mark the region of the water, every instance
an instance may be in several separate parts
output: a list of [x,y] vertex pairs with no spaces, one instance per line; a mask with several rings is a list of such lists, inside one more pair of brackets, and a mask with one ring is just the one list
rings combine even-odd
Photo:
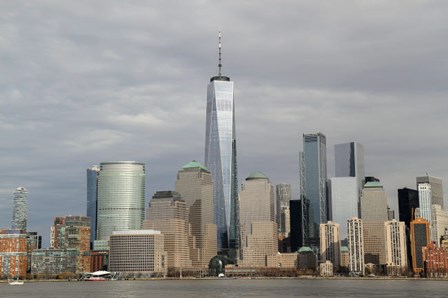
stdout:
[[260,280],[236,279],[220,279],[218,280],[162,280],[140,281],[90,282],[29,282],[22,286],[11,286],[6,283],[0,283],[0,297],[10,298],[17,297],[68,298],[91,298],[95,297],[102,298],[153,297],[180,297],[184,298],[193,297],[330,297],[334,298],[343,297],[430,297],[448,297],[448,281],[440,280],[338,280],[313,279],[309,280],[297,279],[264,279]]

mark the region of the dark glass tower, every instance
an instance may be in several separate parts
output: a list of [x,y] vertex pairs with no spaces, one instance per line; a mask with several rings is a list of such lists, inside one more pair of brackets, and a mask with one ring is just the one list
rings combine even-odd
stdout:
[[238,183],[237,174],[237,162],[235,128],[234,101],[234,84],[228,77],[221,74],[221,35],[219,35],[219,54],[218,75],[211,78],[208,86],[207,97],[206,124],[205,157],[205,165],[210,171],[212,175],[214,183],[214,204],[215,222],[217,226],[218,234],[218,250],[226,252],[233,258],[239,247],[239,236],[237,187]]
[[96,238],[97,216],[98,191],[98,176],[100,170],[98,166],[93,166],[87,170],[87,216],[90,217],[91,229],[91,247],[93,247],[93,243]]

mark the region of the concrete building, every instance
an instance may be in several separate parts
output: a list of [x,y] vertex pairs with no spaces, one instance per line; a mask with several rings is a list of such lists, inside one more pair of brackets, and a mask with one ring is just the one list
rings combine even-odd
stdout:
[[364,251],[363,220],[356,217],[351,218],[353,219],[348,220],[348,232],[349,262],[349,271],[351,275],[355,276],[364,275],[364,257],[365,259]]
[[298,266],[298,254],[299,253],[296,252],[292,253],[278,253],[275,255],[267,256],[267,267],[275,268],[297,268]]
[[349,268],[350,260],[350,255],[349,248],[346,246],[341,246],[340,252],[341,254],[340,261],[341,259],[340,266],[342,268],[344,268],[344,270]]
[[364,234],[364,243],[365,263],[371,263],[376,265],[385,264],[386,262],[385,241],[384,222],[388,221],[387,197],[382,185],[378,182],[366,182],[362,191],[360,203],[360,214],[363,222]]
[[325,224],[320,224],[320,251],[321,257],[320,262],[330,261],[332,263],[332,267],[336,270],[340,267],[340,249],[341,245],[340,240],[340,224],[336,223],[330,221]]
[[313,250],[312,248],[304,246],[305,247],[301,247],[298,251],[299,264],[298,269],[304,271],[310,270],[314,271],[317,270],[318,258],[316,254]]
[[75,250],[77,255],[76,266],[76,272],[80,273],[88,270],[88,268],[83,268],[82,257],[83,253],[90,251],[90,218],[85,216],[73,216],[62,216],[54,218],[54,223],[51,229],[51,236],[50,247],[56,249]]
[[340,237],[345,245],[347,241],[348,233],[346,222],[353,217],[359,217],[359,201],[360,191],[358,187],[358,177],[335,177],[330,179],[330,190],[332,205],[332,221],[340,224]]
[[[260,172],[254,172],[247,177],[243,186],[239,194],[240,216],[241,248],[242,265],[246,266],[266,266],[266,256],[269,255],[277,254],[278,250],[278,245],[277,226],[274,220],[274,196],[273,187],[266,175]],[[264,253],[264,262],[260,261]]]
[[86,171],[87,181],[87,215],[91,220],[91,248],[93,248],[93,244],[96,239],[97,219],[98,197],[98,181],[100,169],[98,166],[94,165]]
[[426,183],[430,185],[431,187],[431,205],[434,204],[440,205],[443,209],[444,205],[443,192],[443,185],[442,180],[443,179],[431,176],[430,177],[427,173],[426,176],[421,176],[416,178],[417,185],[417,189],[420,184],[424,184]]
[[0,235],[0,272],[3,278],[14,278],[16,277],[25,278],[27,271],[27,236],[25,230],[15,229],[2,229]]
[[423,261],[425,268],[424,272],[426,277],[434,278],[437,277],[441,278],[447,277],[448,271],[448,254],[446,249],[437,246],[436,242],[430,242],[427,246],[422,248]]
[[149,230],[130,230],[126,231],[116,231],[110,236],[110,242],[109,271],[120,272],[125,275],[138,273],[148,275],[165,275],[167,271],[167,254],[164,248],[164,236],[159,231]]
[[80,257],[78,250],[66,249],[37,249],[33,251],[31,257],[31,274],[35,274],[56,275],[63,273],[73,273],[71,274],[79,273],[78,264]]
[[431,241],[435,242],[437,246],[441,246],[441,240],[442,236],[446,234],[448,231],[448,210],[444,210],[440,205],[434,204],[432,206],[431,216],[432,214],[432,219],[430,228],[431,234]]
[[120,231],[137,229],[141,229],[144,218],[145,204],[145,164],[132,161],[120,161],[118,162],[105,162],[100,164],[100,170],[98,178],[98,197],[97,220],[97,240],[108,240],[113,231]]
[[319,271],[321,277],[332,277],[334,274],[334,270],[335,270],[332,262],[328,260],[324,261],[325,262],[320,263],[319,269],[320,273]]
[[12,228],[15,229],[27,231],[27,221],[28,203],[27,201],[28,193],[27,189],[23,187],[18,187],[14,193],[13,205]]
[[419,207],[419,216],[422,217],[430,223],[430,228],[432,224],[432,202],[431,185],[428,183],[419,183],[418,185]]
[[300,192],[303,214],[303,233],[304,245],[318,248],[320,244],[319,237],[319,224],[328,222],[330,210],[327,195],[327,184],[326,139],[325,135],[319,132],[314,134],[303,134],[303,152],[299,152],[300,184]]
[[177,175],[176,186],[176,190],[185,202],[188,209],[188,219],[191,228],[190,251],[190,256],[193,266],[203,268],[208,267],[209,262],[217,253],[217,228],[214,222],[213,189],[213,183],[211,174],[206,167],[195,161],[193,161],[183,166]]
[[276,186],[276,220],[278,227],[279,238],[285,238],[289,237],[290,229],[290,211],[291,189],[291,184],[281,183]]
[[411,222],[411,230],[410,230],[412,262],[412,267],[414,274],[422,274],[424,270],[424,263],[422,251],[422,248],[427,246],[430,242],[430,235],[429,222],[420,216]]
[[189,243],[190,231],[188,219],[188,211],[185,201],[181,198],[180,194],[174,191],[157,191],[153,196],[147,211],[147,219],[144,221],[143,228],[147,230],[159,230],[164,236],[164,249],[167,253],[168,268],[174,270],[180,270],[183,268],[188,268],[192,266],[190,258],[190,250]]
[[386,256],[386,263],[388,267],[393,268],[397,268],[400,270],[393,270],[394,275],[401,275],[406,273],[408,268],[407,246],[406,241],[406,230],[405,223],[394,220],[384,223],[385,234]]

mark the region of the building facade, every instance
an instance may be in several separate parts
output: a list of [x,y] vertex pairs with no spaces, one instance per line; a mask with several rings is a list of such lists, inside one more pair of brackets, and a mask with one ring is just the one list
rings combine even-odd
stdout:
[[181,270],[181,268],[188,268],[192,266],[190,258],[190,249],[189,245],[190,237],[190,233],[187,207],[185,201],[181,198],[180,194],[174,191],[157,191],[153,196],[147,211],[147,219],[144,221],[143,228],[147,230],[159,230],[164,236],[164,249],[167,253],[167,257],[168,269],[177,270]]
[[365,171],[364,154],[364,147],[360,143],[354,142],[349,142],[351,143],[336,144],[334,148],[335,148],[335,177],[357,177],[357,186],[360,191],[364,184]]
[[27,189],[23,187],[18,187],[14,193],[13,204],[12,229],[27,230],[27,221],[28,203],[27,201],[28,193]]
[[448,210],[444,210],[440,205],[434,204],[433,203],[431,212],[432,214],[432,219],[430,228],[431,234],[431,240],[436,243],[437,246],[441,246],[441,242],[442,236],[446,235],[448,232]]
[[333,222],[329,221],[325,224],[320,224],[320,246],[321,262],[330,261],[333,265],[334,270],[337,270],[340,266],[340,249],[341,245],[340,240],[340,224]]
[[25,278],[27,271],[27,236],[25,230],[15,229],[2,229],[0,235],[0,272],[3,278],[17,278],[15,277]]
[[94,165],[86,171],[87,179],[87,215],[91,220],[91,247],[93,247],[93,243],[96,239],[97,219],[98,195],[98,180],[100,169],[98,166]]
[[211,174],[206,167],[195,161],[193,161],[183,166],[177,175],[176,186],[176,190],[185,202],[188,209],[188,218],[191,229],[190,252],[190,257],[194,267],[207,267],[210,261],[217,253],[217,228],[214,222],[213,187],[213,182]]
[[291,189],[291,184],[281,183],[276,186],[276,220],[278,227],[279,238],[280,237],[284,238],[289,237],[290,229],[290,211]]
[[396,276],[397,275],[401,275],[406,273],[408,268],[407,246],[406,239],[406,230],[405,223],[394,220],[384,223],[385,234],[386,256],[386,263],[388,267],[399,268],[399,270],[394,272]]
[[36,275],[42,274],[49,275],[57,275],[63,273],[73,273],[71,274],[79,273],[78,267],[79,253],[77,250],[65,249],[39,249],[33,250],[31,257],[31,274]]
[[160,231],[148,230],[130,230],[126,231],[115,231],[110,237],[109,271],[120,272],[126,275],[140,273],[148,275],[158,274],[159,275],[165,275],[167,271],[167,254],[164,249],[164,235]]
[[414,274],[422,274],[424,270],[424,263],[422,251],[422,248],[427,246],[430,242],[430,235],[429,222],[421,217],[419,217],[411,222],[410,236],[411,240],[412,267]]
[[235,121],[234,92],[234,84],[228,77],[221,74],[221,35],[219,35],[219,68],[218,75],[211,78],[208,86],[207,93],[206,127],[205,150],[205,165],[212,174],[214,185],[214,217],[218,232],[218,249],[222,251],[226,251],[234,249],[238,246],[238,206],[237,193],[238,189],[236,144]]
[[97,234],[96,238],[99,240],[107,240],[113,231],[120,231],[137,229],[141,229],[144,218],[145,200],[145,164],[131,161],[123,161],[121,162],[105,162],[100,164],[100,172],[98,178],[98,197],[97,220]]
[[300,181],[300,191],[303,213],[303,235],[304,245],[318,248],[320,244],[319,239],[319,224],[326,223],[329,217],[329,204],[327,196],[327,173],[326,150],[326,139],[325,135],[319,132],[314,134],[303,134],[303,152],[299,153]]
[[351,275],[355,276],[364,275],[365,270],[364,265],[364,240],[363,231],[364,233],[363,224],[363,220],[356,217],[350,218],[347,223],[348,225],[348,231],[349,265],[349,271]]
[[443,185],[442,180],[443,179],[431,176],[427,175],[425,176],[421,176],[416,178],[417,185],[417,189],[420,184],[428,183],[431,187],[431,204],[435,204],[440,205],[443,209],[444,205],[443,190]]
[[432,217],[432,202],[431,185],[428,183],[419,183],[418,186],[419,205],[419,209],[420,211],[419,216],[424,218],[425,219],[429,222],[431,227]]
[[297,252],[303,245],[303,227],[302,204],[301,200],[290,200],[290,228],[291,226],[290,235],[290,241],[291,252]]

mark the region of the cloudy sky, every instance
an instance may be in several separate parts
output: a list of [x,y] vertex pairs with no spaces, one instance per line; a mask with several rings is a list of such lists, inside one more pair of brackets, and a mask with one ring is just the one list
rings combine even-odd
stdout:
[[177,171],[194,158],[202,162],[204,156],[206,89],[210,77],[217,74],[217,31],[221,27],[223,38],[223,72],[235,82],[236,123],[240,182],[252,171],[258,170],[267,174],[273,183],[287,182],[293,185],[295,199],[298,195],[298,153],[302,147],[302,134],[322,131],[327,137],[329,177],[334,175],[334,144],[356,141],[365,145],[366,173],[380,178],[385,186],[391,206],[396,208],[397,189],[405,186],[415,188],[415,177],[427,173],[448,180],[448,76],[447,1],[378,0],[372,1],[269,1],[265,0],[251,1],[145,1],[85,0],[71,1],[18,0],[0,2],[0,227],[10,226],[13,191],[20,185],[29,189],[29,229],[39,231],[47,244],[53,216],[86,214],[86,168],[103,161],[134,160],[147,163],[147,199],[157,190],[173,189]]

